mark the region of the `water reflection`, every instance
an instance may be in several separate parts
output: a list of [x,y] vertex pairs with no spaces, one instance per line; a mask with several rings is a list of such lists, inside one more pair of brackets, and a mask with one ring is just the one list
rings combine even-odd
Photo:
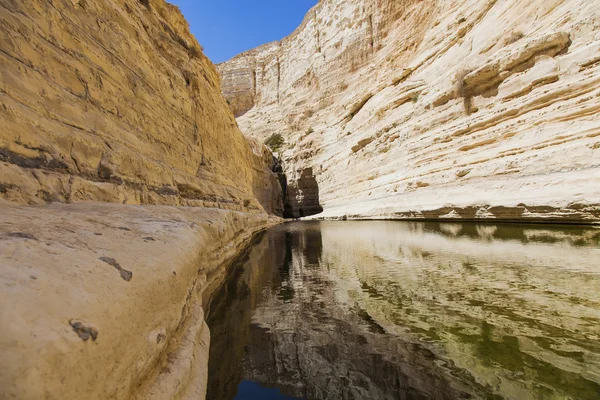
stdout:
[[212,337],[209,366],[209,399],[258,398],[267,398],[266,391],[257,398],[244,393],[244,385],[278,389],[282,396],[312,399],[583,399],[600,399],[600,229],[571,227],[418,223],[383,221],[289,223],[267,231],[232,270],[226,284],[219,291],[211,307],[208,320]]

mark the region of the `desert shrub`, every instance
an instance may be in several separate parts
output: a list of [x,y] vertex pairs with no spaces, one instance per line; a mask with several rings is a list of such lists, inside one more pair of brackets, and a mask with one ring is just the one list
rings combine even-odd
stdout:
[[274,152],[279,152],[279,151],[283,145],[284,145],[285,141],[281,134],[277,133],[274,133],[266,139],[264,143]]

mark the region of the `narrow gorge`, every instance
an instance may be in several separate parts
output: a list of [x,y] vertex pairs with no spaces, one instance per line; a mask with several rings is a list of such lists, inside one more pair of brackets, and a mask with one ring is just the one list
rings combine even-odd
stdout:
[[207,56],[178,6],[163,0],[0,0],[0,399],[227,399],[278,398],[327,399],[595,399],[600,392],[600,43],[600,0],[318,0],[292,35],[247,51],[215,66]]

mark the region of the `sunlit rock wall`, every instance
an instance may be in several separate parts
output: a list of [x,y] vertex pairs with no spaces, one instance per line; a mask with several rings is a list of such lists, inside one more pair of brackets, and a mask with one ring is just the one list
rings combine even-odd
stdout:
[[188,398],[203,399],[206,392],[208,357],[211,334],[204,320],[203,308],[216,286],[223,282],[228,264],[249,242],[253,234],[269,225],[268,215],[198,207],[136,206],[113,204],[54,204],[44,207],[4,205],[0,209],[0,351],[0,399],[120,399],[159,400]]
[[[221,94],[218,74],[189,31],[187,23],[177,8],[161,0],[94,1],[76,0],[43,1],[39,0],[12,1],[0,0],[0,13],[0,197],[15,202],[29,204],[56,202],[100,201],[133,204],[160,204],[217,207],[238,210],[280,209],[281,205],[273,205],[270,195],[281,190],[270,175],[271,159],[266,165],[262,149],[254,145],[254,151],[241,133]],[[261,206],[256,197],[267,200]]]
[[281,133],[287,141],[282,156],[290,185],[299,180],[305,168],[312,168],[319,188],[319,202],[325,209],[324,216],[415,218],[598,221],[600,217],[600,120],[597,115],[600,107],[600,2],[596,0],[550,0],[468,1],[322,0],[307,14],[301,26],[287,38],[246,52],[219,66],[225,94],[244,133],[263,139],[274,133]]
[[221,92],[217,70],[203,54],[178,9],[162,0],[0,0],[0,305],[0,399],[201,399],[205,396],[210,336],[202,309],[213,288],[223,280],[228,262],[249,242],[253,234],[278,221],[265,213],[282,213],[282,195],[271,152],[260,143],[244,138]]

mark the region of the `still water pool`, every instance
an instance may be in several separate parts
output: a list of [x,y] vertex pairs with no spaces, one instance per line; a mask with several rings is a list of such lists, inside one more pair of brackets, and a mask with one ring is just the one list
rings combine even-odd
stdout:
[[538,399],[600,400],[600,229],[576,227],[418,223],[391,221],[335,221],[327,222],[296,222],[280,225],[261,234],[230,270],[226,281],[213,298],[208,317],[211,335],[208,399]]

